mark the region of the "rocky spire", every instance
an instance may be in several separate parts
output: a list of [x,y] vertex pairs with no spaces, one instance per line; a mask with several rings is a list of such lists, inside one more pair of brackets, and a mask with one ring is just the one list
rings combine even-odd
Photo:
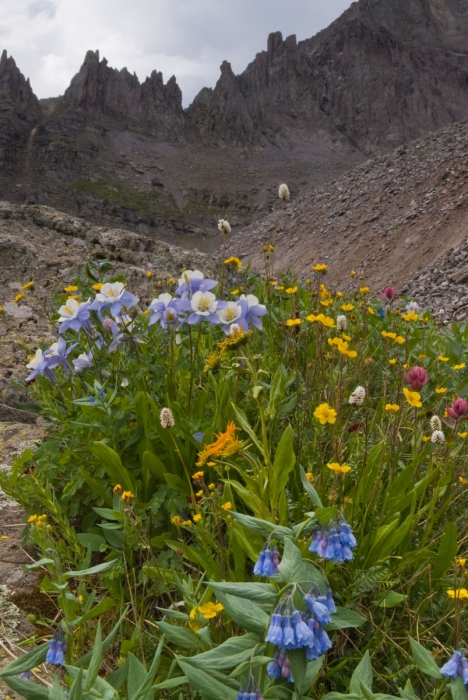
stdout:
[[118,122],[123,129],[127,126],[149,130],[160,138],[183,138],[183,122],[182,95],[174,77],[164,86],[162,74],[155,71],[141,85],[135,73],[131,74],[125,67],[120,70],[110,68],[106,59],[100,60],[99,51],[88,51],[80,71],[75,75],[64,95],[64,103],[68,110],[95,119],[108,118]]
[[0,100],[2,116],[11,115],[27,121],[34,121],[41,117],[42,111],[39,102],[32,89],[29,82],[20,71],[16,65],[12,56],[8,57],[6,50],[3,50],[0,60]]

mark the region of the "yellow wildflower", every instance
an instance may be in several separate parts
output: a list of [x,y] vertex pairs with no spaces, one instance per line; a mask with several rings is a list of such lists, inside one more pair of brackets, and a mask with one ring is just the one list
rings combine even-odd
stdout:
[[210,619],[216,617],[216,615],[224,609],[223,605],[219,603],[215,604],[211,602],[209,602],[201,606],[198,606],[198,611],[202,614],[205,619]]
[[418,392],[412,391],[411,391],[405,387],[404,386],[403,390],[406,399],[409,404],[410,405],[414,407],[419,407],[418,408],[422,406],[421,400],[421,396]]
[[224,259],[224,264],[227,265],[231,265],[236,268],[238,269],[242,267],[242,263],[240,259],[237,257],[232,256],[225,260]]
[[286,321],[286,325],[289,327],[296,326],[300,325],[302,322],[302,320],[297,318],[293,319],[289,319]]
[[227,501],[221,506],[223,510],[227,511],[231,509],[232,509],[232,503],[229,501]]
[[17,302],[24,297],[24,294],[22,293],[20,293],[16,295],[13,301],[16,302]]
[[466,364],[465,363],[462,363],[455,365],[451,368],[454,370],[458,370],[457,371],[465,368],[466,366]]
[[30,288],[34,285],[34,280],[33,282],[32,280],[27,283],[23,285],[22,284],[22,289],[26,290]]
[[350,304],[345,304],[341,306],[341,309],[344,311],[352,311],[355,307],[353,304],[349,303]]
[[180,516],[176,515],[176,516],[171,517],[171,521],[174,525],[178,526],[181,522],[181,520]]
[[436,393],[440,395],[445,394],[447,392],[447,388],[443,387],[439,387],[441,388],[436,388]]
[[306,320],[312,323],[317,322],[323,325],[328,328],[335,328],[335,322],[333,318],[324,315],[321,313],[317,315],[311,314],[306,317]]
[[193,521],[196,523],[200,522],[202,519],[202,515],[198,513],[193,516]]
[[318,263],[312,267],[312,270],[316,272],[325,273],[328,268],[328,265],[326,264],[322,264]]
[[314,413],[314,417],[318,419],[321,424],[324,425],[328,423],[333,424],[336,422],[337,413],[335,409],[331,408],[327,403],[322,403],[315,409]]
[[438,355],[437,359],[442,362],[448,362],[449,360],[449,358],[447,357],[441,356],[443,355]]
[[457,589],[451,589],[447,590],[447,595],[453,599],[455,598],[461,600],[468,599],[468,590],[465,588],[461,588]]
[[327,467],[336,473],[346,474],[347,472],[351,471],[351,467],[348,465],[341,465],[340,467],[340,464],[335,462],[336,463],[329,463],[328,462]]
[[395,413],[399,411],[400,410],[400,406],[396,404],[386,404],[385,408],[385,412],[386,411],[390,413]]
[[407,313],[401,315],[401,316],[405,322],[409,322],[418,320],[419,316],[419,315],[413,312],[409,312]]
[[298,291],[298,287],[296,286],[292,287],[290,287],[285,290],[287,294],[291,294],[290,295],[294,294]]

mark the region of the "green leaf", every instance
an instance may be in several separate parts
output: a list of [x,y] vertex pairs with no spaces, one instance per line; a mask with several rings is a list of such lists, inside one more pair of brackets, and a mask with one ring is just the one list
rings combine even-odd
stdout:
[[349,692],[359,695],[361,694],[361,684],[365,684],[363,685],[372,690],[373,677],[372,668],[369,651],[367,650],[358,665],[355,669],[350,680],[349,688]]
[[443,677],[440,670],[431,654],[419,643],[410,637],[410,642],[413,660],[415,665],[425,674],[431,677],[439,680]]
[[201,669],[193,667],[190,663],[190,659],[185,659],[176,657],[178,663],[182,671],[187,678],[191,688],[197,690],[200,694],[203,700],[236,700],[237,696],[237,691],[225,684],[214,678],[209,674]]
[[300,470],[301,482],[302,482],[304,489],[309,496],[313,504],[318,508],[323,508],[322,502],[317,492],[313,486],[308,480],[305,474],[303,467],[301,465]]
[[66,579],[92,575],[99,573],[108,569],[117,561],[115,558],[114,560],[108,561],[90,568],[79,571],[69,571],[64,573],[62,577]]
[[99,620],[97,627],[93,645],[93,650],[86,676],[85,688],[88,692],[92,688],[98,675],[102,660],[102,639],[101,624]]
[[83,694],[82,690],[83,682],[83,669],[80,669],[77,676],[73,682],[69,692],[69,697],[68,695],[69,700],[83,700]]
[[47,642],[32,649],[24,655],[12,661],[4,668],[0,672],[0,677],[12,676],[20,674],[38,666],[45,661],[48,649],[51,643]]
[[385,591],[378,595],[376,599],[371,602],[378,607],[386,608],[390,608],[394,607],[402,602],[406,600],[407,596],[391,590]]
[[273,604],[276,600],[278,593],[277,589],[274,585],[266,583],[242,583],[220,582],[210,582],[209,584],[214,591],[228,594],[266,604]]
[[443,577],[452,564],[458,549],[458,534],[456,524],[450,522],[445,525],[438,549],[437,556],[433,563],[433,579],[436,580]]
[[128,470],[124,467],[118,454],[103,441],[98,441],[93,444],[92,450],[95,455],[101,462],[112,481],[113,485],[120,484],[123,489],[135,493],[136,489],[133,481]]
[[4,678],[5,683],[22,697],[28,700],[49,700],[49,694],[48,690],[38,684],[23,680],[15,676],[8,676]]
[[303,564],[302,555],[300,551],[292,541],[291,539],[285,538],[284,543],[284,549],[279,568],[283,582],[286,583],[300,582],[302,579]]
[[230,511],[230,515],[236,520],[250,530],[260,535],[264,538],[268,537],[273,531],[275,534],[275,538],[282,540],[286,537],[292,538],[294,535],[292,529],[285,527],[276,525],[276,524],[257,518],[233,511]]
[[165,635],[167,639],[177,644],[178,646],[189,649],[196,649],[198,645],[196,636],[189,629],[174,625],[171,624],[164,621],[156,621],[159,628]]
[[332,622],[324,627],[327,631],[358,627],[362,626],[368,620],[355,611],[350,609],[337,606],[337,612],[331,615]]
[[239,637],[234,637],[229,639],[217,647],[208,651],[190,658],[190,664],[194,666],[208,671],[213,670],[221,670],[234,667],[250,659],[256,646],[259,655],[265,650],[265,645],[261,644],[261,641],[258,635],[250,633]]
[[276,450],[273,466],[273,480],[270,485],[271,493],[271,498],[272,504],[276,505],[280,495],[284,490],[288,482],[289,475],[293,469],[296,462],[296,458],[294,452],[294,433],[291,425],[289,424],[284,431],[281,437]]
[[217,598],[224,608],[229,617],[247,631],[256,633],[261,636],[266,634],[267,629],[269,622],[269,615],[258,605],[255,602],[217,591]]
[[455,678],[451,678],[450,683],[450,688],[453,700],[467,700],[468,695],[465,686],[463,682],[463,677],[459,675]]

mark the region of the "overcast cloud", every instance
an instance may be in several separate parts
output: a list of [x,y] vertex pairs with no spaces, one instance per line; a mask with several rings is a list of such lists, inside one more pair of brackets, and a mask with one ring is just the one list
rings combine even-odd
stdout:
[[230,61],[235,73],[241,73],[258,52],[265,49],[268,33],[280,30],[284,35],[297,34],[298,40],[309,38],[332,22],[351,4],[350,0],[0,0],[0,49],[6,48],[24,74],[29,77],[35,93],[42,98],[62,94],[79,68],[88,49],[99,49],[101,57],[105,56],[112,67],[121,68],[125,66],[142,80],[154,69],[162,71],[165,82],[174,74],[183,92],[184,106],[188,105],[201,88],[214,86],[219,76],[219,66],[224,59]]

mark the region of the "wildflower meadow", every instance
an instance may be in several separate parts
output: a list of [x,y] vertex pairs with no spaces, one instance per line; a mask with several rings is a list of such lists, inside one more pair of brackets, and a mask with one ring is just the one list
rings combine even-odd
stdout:
[[32,349],[28,366],[29,408],[48,420],[45,441],[17,458],[10,474],[0,476],[1,487],[26,510],[24,539],[35,547],[37,561],[28,568],[41,572],[41,594],[55,603],[56,616],[34,617],[35,632],[0,675],[18,696],[29,699],[228,700],[380,700],[467,699],[468,661],[465,655],[468,552],[466,523],[468,411],[467,326],[440,327],[428,311],[390,289],[372,290],[353,270],[343,282],[344,293],[327,285],[327,264],[313,261],[309,279],[302,283],[287,273],[277,275],[274,242],[264,248],[265,274],[254,273],[224,247],[217,280],[205,278],[203,271],[187,270],[165,282],[153,299],[139,299],[106,261],[88,264],[55,301],[56,312],[50,320],[57,340],[48,347]]

